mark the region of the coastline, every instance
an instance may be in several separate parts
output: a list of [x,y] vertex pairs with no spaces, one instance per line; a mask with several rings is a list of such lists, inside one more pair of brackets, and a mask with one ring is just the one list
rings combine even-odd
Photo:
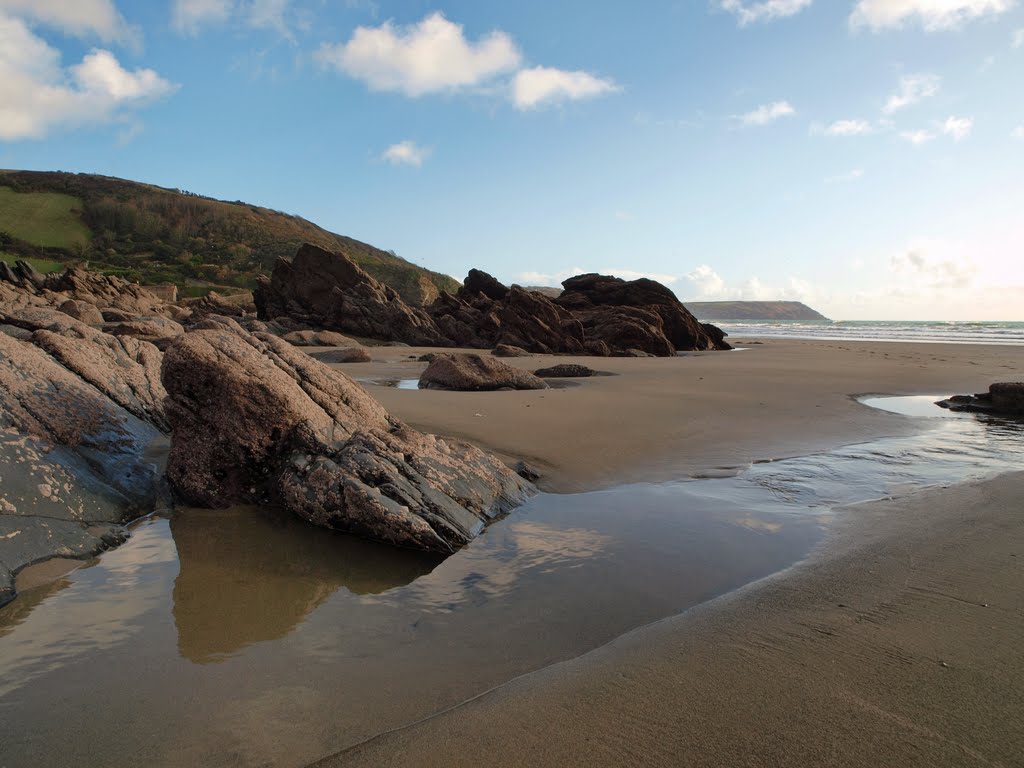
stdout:
[[519,678],[459,707],[318,762],[317,766],[372,766],[414,761],[419,765],[695,765],[1010,765],[1024,753],[1024,725],[1014,713],[1024,710],[1024,657],[1017,644],[1024,626],[1024,592],[1020,589],[1024,564],[1024,523],[1017,508],[1024,493],[1024,472],[849,508],[838,515],[828,539],[807,559],[789,569],[683,613],[632,632],[591,653]]

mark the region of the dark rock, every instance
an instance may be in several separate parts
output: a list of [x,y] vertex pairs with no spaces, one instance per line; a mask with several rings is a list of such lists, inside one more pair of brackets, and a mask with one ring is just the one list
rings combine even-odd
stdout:
[[348,348],[336,349],[312,353],[312,357],[326,364],[355,363],[371,362],[372,358],[367,349],[363,347],[352,347]]
[[494,356],[507,358],[518,357],[526,357],[531,356],[531,353],[522,348],[505,344],[498,344],[491,353]]
[[419,433],[392,417],[354,381],[269,334],[255,335],[226,331],[196,331],[185,335],[164,354],[163,379],[169,395],[167,410],[174,431],[166,475],[177,493],[191,505],[221,507],[250,502],[277,504],[315,524],[403,546],[450,553],[477,535],[487,523],[516,506],[532,493],[532,487],[493,457],[468,444]]
[[547,389],[548,385],[542,380],[530,373],[514,367],[493,358],[472,354],[438,354],[421,375],[419,382],[420,388],[465,391],[489,391],[505,389],[524,390]]
[[575,378],[592,377],[597,373],[594,370],[586,366],[573,364],[559,364],[554,366],[537,370],[533,373],[540,378]]
[[436,356],[436,353],[427,353],[420,355],[417,359],[417,361],[422,362],[429,362],[433,361]]
[[488,273],[471,268],[458,294],[461,298],[470,299],[475,298],[478,293],[494,301],[500,301],[506,298],[509,289]]
[[525,461],[522,460],[516,463],[515,469],[516,473],[521,477],[531,482],[535,482],[541,478],[541,473],[531,465]]
[[254,299],[259,319],[266,321],[286,317],[311,325],[380,340],[430,346],[450,346],[431,319],[423,310],[408,306],[395,291],[372,278],[343,253],[333,253],[307,243],[301,247],[292,261],[278,260],[270,279],[261,279],[254,293]]
[[0,324],[0,332],[18,340],[26,341],[31,339],[33,332],[23,328],[7,324]]
[[1014,416],[1024,415],[1024,382],[992,383],[988,392],[974,395],[956,395],[937,403],[937,405],[954,411],[975,412]]
[[358,346],[358,342],[339,333],[331,331],[320,331],[304,330],[290,332],[282,336],[284,340],[296,346],[343,346],[347,347]]

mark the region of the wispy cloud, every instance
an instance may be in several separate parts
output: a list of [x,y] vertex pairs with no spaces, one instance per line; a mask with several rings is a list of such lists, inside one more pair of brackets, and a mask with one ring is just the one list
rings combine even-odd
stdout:
[[933,96],[938,93],[941,87],[941,78],[933,74],[913,74],[902,77],[897,91],[891,95],[883,108],[884,113],[891,114]]
[[862,119],[841,119],[826,125],[818,123],[812,124],[810,131],[812,134],[836,137],[850,137],[867,135],[872,133],[876,130],[871,123]]
[[406,140],[387,147],[380,155],[380,159],[393,165],[408,165],[416,167],[420,167],[432,152],[431,148],[423,147],[410,140]]
[[532,109],[537,107],[591,98],[622,90],[613,81],[600,78],[583,71],[568,71],[544,67],[535,67],[519,71],[513,81],[513,104],[520,110]]
[[968,21],[1004,13],[1013,7],[1016,0],[858,0],[850,18],[850,25],[855,28],[866,27],[876,31],[888,28],[897,28],[909,23],[917,23],[927,31],[935,31],[955,28]]
[[937,138],[936,134],[927,130],[920,129],[912,131],[904,131],[899,134],[900,138],[915,146],[921,146]]
[[1021,124],[1013,129],[1011,133],[1011,137],[1015,139],[1024,141],[1024,124]]
[[742,26],[761,21],[767,21],[794,16],[810,6],[815,0],[719,0],[718,4],[721,9],[734,15]]
[[778,101],[773,103],[762,105],[755,109],[745,114],[736,116],[739,121],[745,126],[763,126],[785,117],[795,115],[796,111],[788,101]]
[[941,124],[943,134],[950,136],[956,141],[960,141],[967,138],[970,134],[973,128],[973,118],[969,118],[950,116]]
[[0,0],[0,14],[4,12],[56,28],[67,34],[79,37],[94,37],[108,43],[137,43],[141,35],[138,29],[128,24],[118,10],[112,0],[75,0],[71,2],[64,0]]

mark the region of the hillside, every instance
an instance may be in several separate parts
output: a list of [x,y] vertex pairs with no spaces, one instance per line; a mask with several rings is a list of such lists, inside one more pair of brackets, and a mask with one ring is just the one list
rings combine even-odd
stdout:
[[454,278],[421,268],[392,253],[323,229],[299,217],[237,201],[228,202],[111,177],[57,172],[0,171],[0,259],[24,258],[39,264],[89,261],[89,268],[142,283],[176,282],[186,294],[203,293],[211,287],[253,288],[257,274],[270,272],[277,257],[291,258],[304,241],[345,253],[373,276],[396,289],[408,303],[429,304],[442,289],[453,292],[460,286]]
[[685,302],[686,307],[702,321],[707,322],[736,320],[745,321],[767,321],[821,323],[829,323],[830,319],[800,302],[784,301],[724,301],[722,302]]

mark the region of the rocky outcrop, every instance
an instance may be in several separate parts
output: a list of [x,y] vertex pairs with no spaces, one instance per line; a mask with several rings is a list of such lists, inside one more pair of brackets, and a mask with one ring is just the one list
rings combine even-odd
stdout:
[[685,308],[670,289],[655,281],[644,278],[631,281],[595,274],[574,276],[563,282],[564,291],[554,302],[568,310],[583,323],[588,339],[604,341],[613,349],[637,349],[659,356],[671,355],[677,351],[729,349],[723,337],[714,335]]
[[90,325],[101,325],[104,321],[102,314],[96,306],[90,303],[73,299],[69,299],[60,305],[58,309],[73,318]]
[[573,364],[558,364],[558,365],[536,370],[533,375],[542,378],[578,378],[591,377],[596,375],[596,371],[586,366]]
[[503,357],[507,358],[518,357],[526,357],[531,355],[531,353],[522,348],[505,344],[498,344],[491,353],[493,355],[497,357]]
[[302,246],[292,261],[278,260],[269,279],[263,278],[253,295],[259,319],[266,320],[285,317],[308,325],[380,340],[432,346],[450,346],[450,341],[441,334],[433,321],[423,310],[408,306],[395,291],[374,279],[344,254],[308,244]]
[[937,403],[940,406],[955,411],[990,413],[998,415],[1024,416],[1024,382],[992,383],[988,392],[974,395],[956,395]]
[[351,347],[346,348],[327,350],[319,352],[313,353],[312,357],[326,364],[355,363],[371,362],[372,358],[368,350],[363,347]]
[[478,534],[488,522],[525,500],[533,488],[495,458],[466,443],[421,434],[391,416],[355,382],[273,336],[206,329],[186,334],[164,354],[163,381],[168,392],[167,411],[173,431],[167,476],[177,494],[191,505],[217,507],[249,502],[278,504],[314,524],[404,546],[450,554]]
[[119,323],[109,328],[108,331],[111,335],[121,337],[130,337],[156,345],[162,349],[185,332],[183,326],[177,322],[168,318],[157,316],[143,317]]
[[506,389],[517,390],[533,390],[549,388],[544,381],[530,373],[514,367],[493,358],[472,354],[437,354],[421,375],[419,381],[419,388],[464,391],[489,391]]
[[340,346],[349,347],[358,346],[358,342],[339,333],[331,331],[319,331],[306,330],[302,331],[293,331],[281,336],[284,340],[296,346]]

